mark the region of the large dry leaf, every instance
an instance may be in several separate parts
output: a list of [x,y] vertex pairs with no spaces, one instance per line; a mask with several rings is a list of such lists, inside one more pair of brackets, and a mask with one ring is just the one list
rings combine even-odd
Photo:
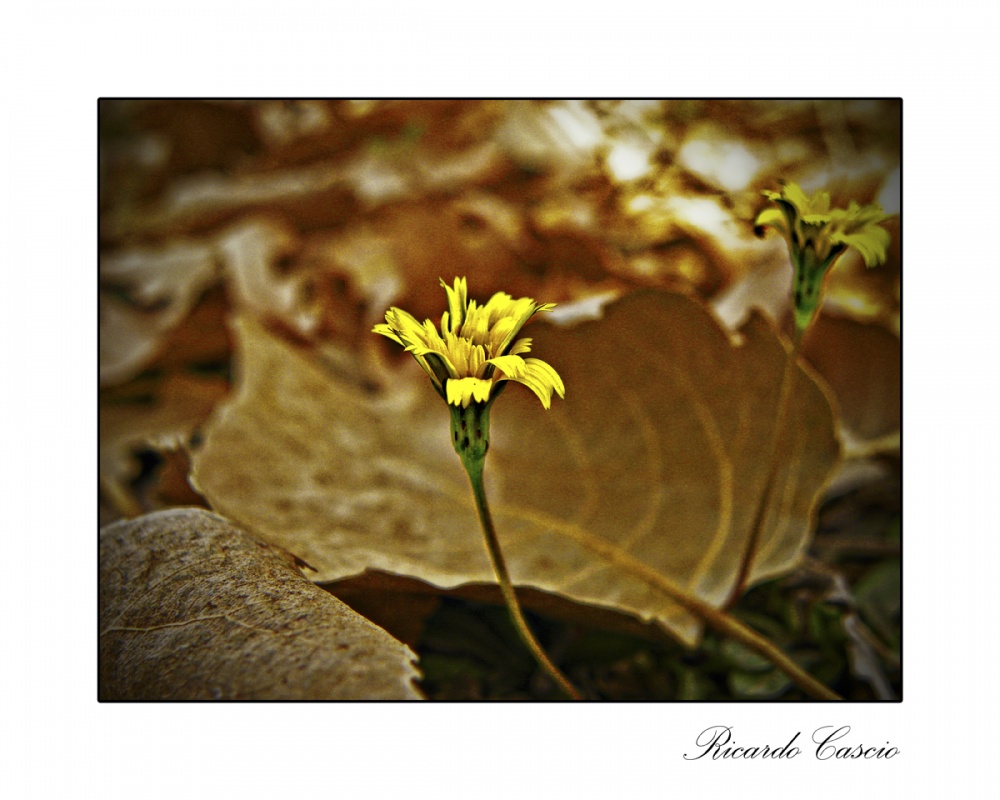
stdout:
[[[650,292],[634,295],[607,308],[605,318],[565,329],[533,324],[535,351],[556,366],[567,382],[567,398],[545,413],[528,393],[514,386],[494,406],[492,440],[486,478],[497,525],[515,582],[662,621],[685,642],[695,642],[701,627],[663,591],[666,581],[720,607],[734,591],[765,475],[785,352],[771,327],[757,315],[743,328],[743,344],[736,346],[700,304],[682,295]],[[308,357],[244,319],[237,327],[242,374],[235,396],[209,421],[203,448],[194,454],[194,481],[214,507],[300,556],[318,569],[317,581],[329,581],[372,569],[414,576],[443,587],[493,581],[467,482],[449,442],[447,410],[428,385],[399,380],[397,390],[380,396],[332,378]],[[795,565],[806,546],[815,503],[839,456],[830,406],[821,389],[804,373],[796,370],[790,423],[781,434],[777,486],[750,575],[752,581],[779,574]]]
[[395,639],[301,576],[291,555],[258,541],[220,516],[196,509],[175,509],[102,528],[100,544],[100,697],[106,700],[278,699],[420,699],[411,681],[416,677],[412,653]]

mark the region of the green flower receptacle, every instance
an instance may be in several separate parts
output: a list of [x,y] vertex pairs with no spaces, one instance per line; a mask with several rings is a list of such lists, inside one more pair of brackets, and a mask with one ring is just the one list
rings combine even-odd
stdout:
[[471,402],[468,407],[450,405],[451,431],[452,444],[467,471],[481,473],[484,460],[489,447],[490,403]]

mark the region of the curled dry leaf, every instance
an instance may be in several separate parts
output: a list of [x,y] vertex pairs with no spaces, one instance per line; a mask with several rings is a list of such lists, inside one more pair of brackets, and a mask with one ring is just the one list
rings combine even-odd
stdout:
[[[679,588],[719,608],[734,593],[749,542],[751,522],[764,487],[785,352],[772,327],[756,314],[746,323],[738,347],[700,304],[683,295],[645,291],[607,307],[604,318],[564,329],[534,324],[535,350],[558,369],[567,385],[567,398],[545,413],[525,391],[508,390],[494,408],[486,481],[499,533],[515,583],[659,621],[687,644],[697,641],[701,625],[668,596]],[[209,422],[203,447],[193,455],[193,478],[214,507],[302,557],[318,569],[317,581],[331,581],[372,569],[413,576],[443,587],[493,581],[467,480],[449,443],[447,411],[425,380],[413,385],[400,376],[395,390],[379,396],[332,378],[314,361],[245,318],[236,327],[242,374],[236,394]],[[839,457],[830,405],[819,386],[803,371],[795,370],[790,419],[780,434],[777,486],[749,572],[751,582],[779,574],[794,566],[808,542],[815,504]]]
[[104,290],[100,295],[100,380],[102,385],[120,383],[136,375],[155,358],[161,350],[165,334],[181,322],[195,304],[202,291],[216,278],[216,266],[211,248],[202,243],[182,241],[158,249],[138,248],[108,254],[101,257],[100,276]]
[[270,699],[277,700],[354,699],[420,699],[411,681],[417,676],[412,653],[398,641],[301,576],[292,555],[258,541],[223,518],[197,509],[174,509],[107,526],[100,535],[100,699],[108,700]]

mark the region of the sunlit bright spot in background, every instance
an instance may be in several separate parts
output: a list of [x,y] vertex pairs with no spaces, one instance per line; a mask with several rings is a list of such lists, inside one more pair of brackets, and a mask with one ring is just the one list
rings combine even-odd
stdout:
[[651,209],[657,202],[656,198],[648,194],[638,194],[629,199],[626,204],[626,210],[631,213],[638,214]]
[[679,162],[690,171],[702,177],[711,183],[729,191],[738,191],[743,189],[749,184],[760,168],[761,162],[743,143],[734,141],[707,141],[703,139],[696,139],[685,142],[678,155]]
[[548,113],[558,129],[569,141],[575,147],[582,150],[590,150],[596,147],[604,137],[604,132],[599,122],[592,113],[577,101],[569,101],[561,105],[549,109]]
[[713,197],[672,197],[667,205],[676,218],[714,237],[726,247],[737,247],[741,243],[738,229],[732,217]]
[[641,177],[649,172],[652,166],[650,160],[651,148],[643,149],[639,142],[617,142],[612,147],[607,156],[607,166],[617,181],[628,181]]

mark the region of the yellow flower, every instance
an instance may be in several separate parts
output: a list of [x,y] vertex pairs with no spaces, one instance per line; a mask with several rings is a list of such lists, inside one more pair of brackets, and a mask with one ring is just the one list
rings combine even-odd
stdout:
[[758,216],[754,225],[759,232],[765,227],[772,227],[780,231],[788,241],[795,271],[793,294],[796,326],[800,332],[805,330],[819,306],[822,282],[828,268],[848,247],[857,250],[869,268],[885,262],[891,237],[879,224],[889,218],[877,204],[861,206],[853,200],[846,209],[830,209],[830,193],[821,190],[808,197],[796,183],[788,183],[778,192],[764,190],[763,194],[777,204],[779,208],[765,209]]
[[891,235],[878,224],[889,218],[877,204],[862,206],[852,200],[847,209],[830,209],[830,193],[820,190],[809,198],[795,182],[783,186],[782,192],[764,191],[764,195],[779,205],[780,209],[768,209],[760,213],[755,223],[757,227],[771,226],[781,231],[797,250],[812,249],[819,261],[825,261],[849,247],[856,249],[865,261],[866,266],[872,267],[885,262]]
[[395,341],[411,353],[430,378],[435,388],[449,405],[467,408],[473,402],[486,404],[498,395],[505,381],[511,380],[524,384],[536,394],[546,409],[550,407],[553,392],[564,398],[565,390],[561,377],[550,365],[539,359],[521,357],[531,349],[531,338],[516,338],[522,327],[535,313],[552,309],[555,304],[537,304],[529,298],[514,299],[506,293],[498,292],[484,305],[468,300],[466,278],[456,278],[453,288],[441,281],[448,298],[448,309],[442,316],[439,333],[430,319],[421,324],[408,312],[392,306],[386,314],[386,323],[377,324],[372,330]]

